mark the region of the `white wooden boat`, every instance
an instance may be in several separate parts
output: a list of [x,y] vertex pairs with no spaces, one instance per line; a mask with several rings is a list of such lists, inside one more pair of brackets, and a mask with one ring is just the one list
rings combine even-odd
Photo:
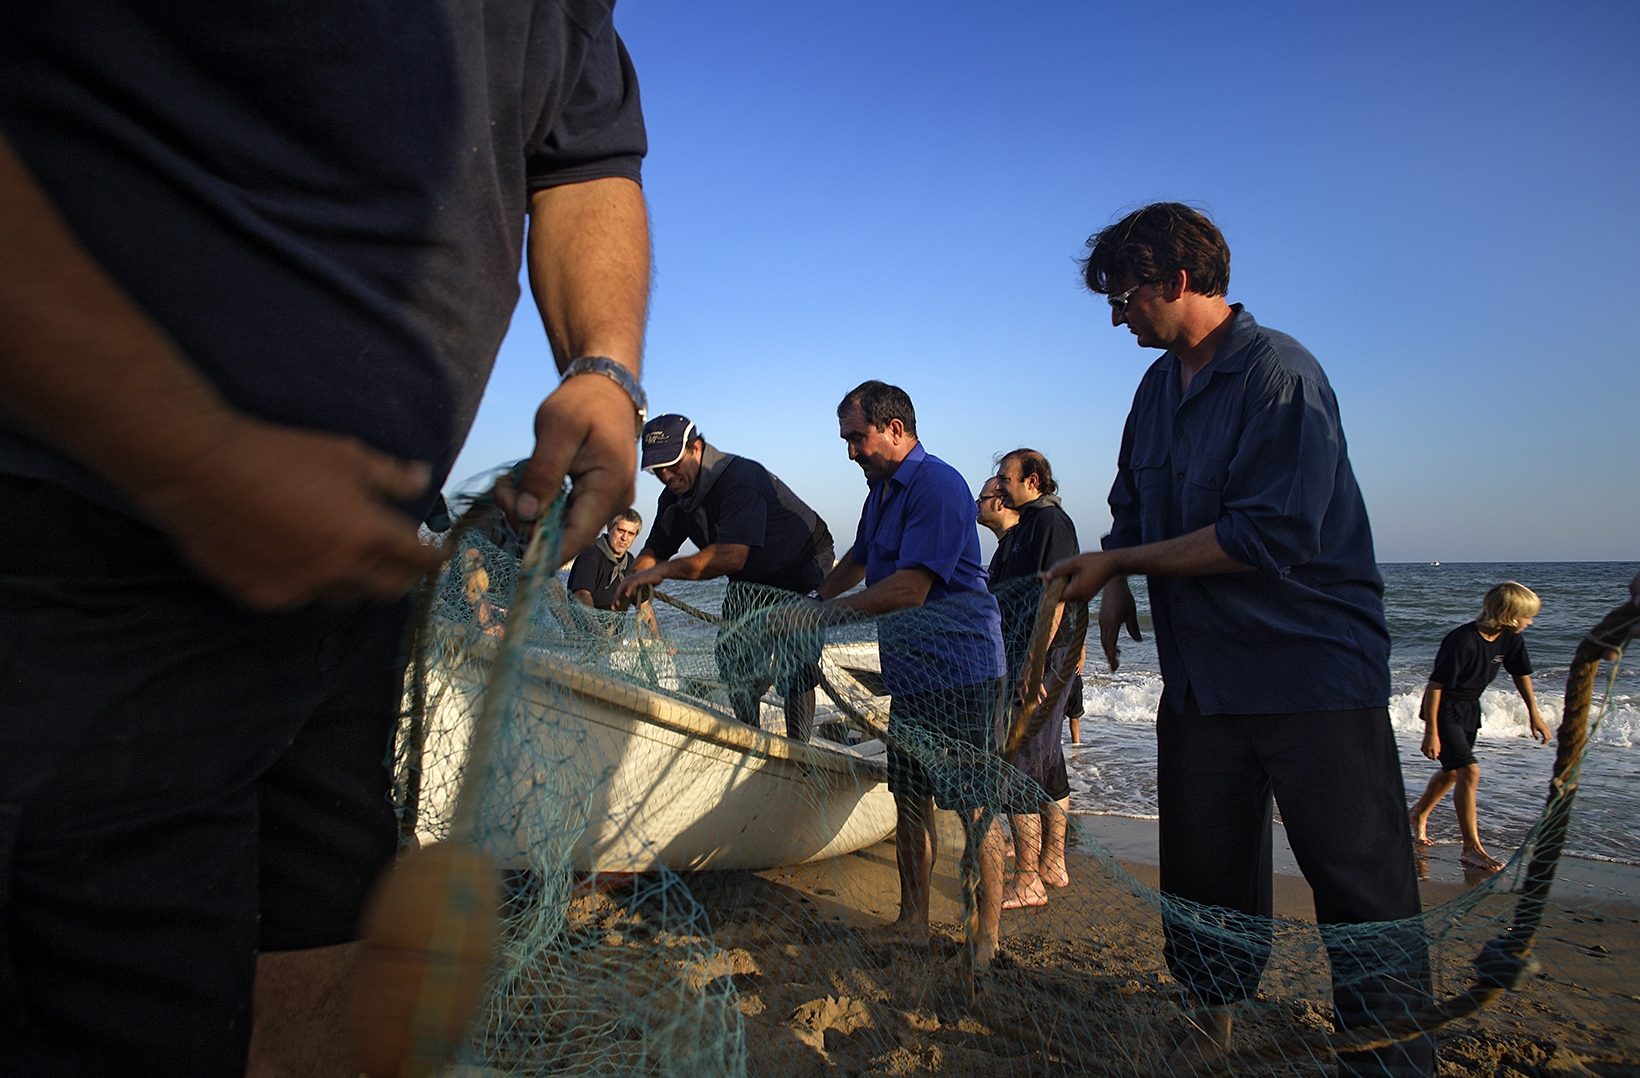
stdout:
[[[501,758],[510,762],[501,780],[520,800],[543,794],[563,801],[591,794],[583,815],[571,804],[562,835],[584,827],[569,856],[577,871],[640,872],[662,867],[680,871],[707,869],[763,869],[839,856],[882,841],[893,831],[896,809],[886,786],[885,750],[879,740],[851,747],[817,738],[808,745],[742,724],[680,696],[663,693],[546,655],[526,656],[522,689],[528,746],[501,746]],[[435,838],[447,811],[481,689],[458,674],[429,680],[430,732],[418,826],[423,842]],[[529,849],[543,837],[531,833],[522,813],[515,850]]]

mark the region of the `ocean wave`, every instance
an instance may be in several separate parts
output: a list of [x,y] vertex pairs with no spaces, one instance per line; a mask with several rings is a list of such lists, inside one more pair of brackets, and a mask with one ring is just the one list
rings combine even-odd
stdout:
[[1073,814],[1078,816],[1095,817],[1108,817],[1152,821],[1159,821],[1159,815],[1152,813],[1147,813],[1112,811],[1103,811],[1093,810],[1091,811],[1077,811]]
[[1562,856],[1603,863],[1630,866],[1640,866],[1640,861],[1591,852],[1572,850],[1565,850]]
[[1152,673],[1120,671],[1114,674],[1091,676],[1085,674],[1083,698],[1086,715],[1090,718],[1098,718],[1124,723],[1153,724],[1161,698],[1163,686],[1162,677]]
[[[1514,690],[1487,689],[1481,697],[1482,724],[1477,738],[1481,740],[1530,737],[1530,727],[1525,703]],[[1640,741],[1640,700],[1620,694],[1613,697],[1612,705],[1600,722],[1592,740],[1597,745],[1628,749]],[[1390,701],[1392,722],[1397,733],[1408,736],[1422,733],[1423,724],[1420,713],[1422,689],[1396,694]],[[1540,713],[1552,730],[1557,725],[1564,706],[1564,694],[1542,693],[1537,695]],[[1603,700],[1598,691],[1593,710],[1598,710]]]

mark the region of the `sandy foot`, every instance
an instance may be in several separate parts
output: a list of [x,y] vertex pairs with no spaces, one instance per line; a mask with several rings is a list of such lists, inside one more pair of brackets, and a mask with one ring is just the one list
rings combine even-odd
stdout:
[[1004,910],[1047,905],[1048,898],[1041,874],[1034,872],[1016,872],[1006,883],[1002,897],[1002,906]]

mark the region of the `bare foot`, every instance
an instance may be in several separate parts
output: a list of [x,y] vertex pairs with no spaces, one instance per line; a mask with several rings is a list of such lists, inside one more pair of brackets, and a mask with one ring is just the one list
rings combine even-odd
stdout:
[[1408,812],[1409,823],[1414,833],[1414,841],[1425,846],[1431,846],[1435,843],[1426,834],[1427,817],[1420,818],[1416,812]]
[[1460,863],[1466,867],[1490,873],[1501,870],[1504,866],[1503,862],[1497,860],[1481,847],[1477,846],[1472,848],[1466,846],[1460,857]]
[[999,944],[995,941],[987,942],[982,941],[974,945],[972,949],[964,947],[961,953],[961,960],[965,968],[969,968],[977,974],[988,972],[1001,955]]
[[1049,901],[1040,873],[1035,872],[1016,872],[1006,883],[1002,897],[1002,910],[1043,906]]
[[1070,881],[1066,866],[1063,860],[1056,861],[1044,859],[1040,872],[1040,877],[1044,884],[1057,888],[1063,888],[1068,886]]
[[1185,1013],[1179,1030],[1180,1039],[1166,1061],[1166,1067],[1175,1072],[1184,1071],[1206,1075],[1212,1072],[1212,1068],[1200,1064],[1211,1064],[1223,1058],[1229,1051],[1232,1027],[1232,1009],[1224,1006],[1207,1006]]
[[932,941],[928,922],[899,918],[894,921],[880,927],[875,931],[884,943],[902,944],[924,947],[928,947]]

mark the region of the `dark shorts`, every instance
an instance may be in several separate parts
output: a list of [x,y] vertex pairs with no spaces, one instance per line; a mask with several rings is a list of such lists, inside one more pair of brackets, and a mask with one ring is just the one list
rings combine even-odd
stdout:
[[824,634],[819,632],[777,637],[769,633],[762,618],[747,620],[748,616],[787,602],[801,601],[802,594],[775,587],[730,581],[721,607],[726,630],[720,633],[714,646],[714,656],[731,696],[760,697],[771,685],[786,698],[814,689],[819,683],[819,660],[824,644]]
[[[1071,694],[1080,681],[1074,677],[1054,697],[1043,704],[1049,716],[1045,724],[1034,737],[1023,746],[1014,761],[1015,768],[1029,782],[1016,782],[1011,785],[1009,796],[1009,812],[1026,813],[1037,811],[1042,801],[1059,801],[1068,798],[1070,791],[1062,741],[1066,708]],[[1047,669],[1053,670],[1064,659],[1064,649],[1056,648],[1049,651]]]
[[1477,762],[1473,752],[1481,722],[1480,701],[1443,700],[1436,720],[1441,747],[1438,759],[1444,771],[1456,771]]
[[387,760],[403,680],[397,662],[404,611],[397,606],[255,614],[233,605],[188,572],[159,533],[49,484],[1,476],[0,675],[11,688],[0,696],[0,895],[6,928],[0,935],[0,1056],[23,1073],[150,1073],[189,1075],[242,1073],[256,952],[324,946],[354,939],[362,899],[397,844]]
[[977,808],[992,800],[1001,784],[997,772],[1001,759],[995,755],[995,709],[1003,681],[999,678],[961,687],[894,696],[891,701],[889,731],[892,739],[888,753],[889,790],[899,796],[932,796],[940,809],[957,810]]

